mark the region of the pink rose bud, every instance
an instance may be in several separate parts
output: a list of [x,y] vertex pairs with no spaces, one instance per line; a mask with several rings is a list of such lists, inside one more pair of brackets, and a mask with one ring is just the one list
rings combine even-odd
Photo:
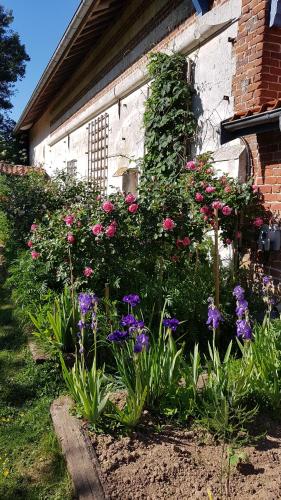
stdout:
[[225,242],[227,245],[231,245],[232,244],[232,240],[228,238],[225,240]]
[[34,247],[33,246],[33,244],[31,240],[30,239],[27,243],[27,246],[30,248]]
[[206,205],[202,206],[200,209],[200,213],[207,215],[210,213],[210,207]]
[[111,213],[114,209],[114,205],[109,201],[105,201],[102,205],[102,209],[107,213]]
[[185,247],[190,245],[191,243],[191,241],[189,237],[187,236],[185,237],[184,237],[182,241],[182,245]]
[[259,189],[257,185],[252,185],[252,189],[254,193],[257,193]]
[[177,262],[180,260],[180,257],[176,255],[172,255],[174,256],[171,256],[170,260],[171,258],[171,262],[172,261],[176,263]]
[[224,192],[226,193],[230,193],[232,191],[231,186],[227,186],[224,188]]
[[116,225],[110,224],[106,229],[105,233],[107,237],[111,238],[115,236],[117,230]]
[[96,200],[99,201],[103,198],[102,197],[101,195],[97,195]]
[[209,194],[214,192],[216,191],[215,187],[211,186],[207,186],[205,190],[205,192]]
[[170,218],[166,218],[165,221],[164,219],[162,225],[165,231],[169,231],[173,230],[175,226],[175,222]]
[[222,209],[223,205],[220,201],[217,200],[212,203],[212,208],[214,209],[218,209],[216,210]]
[[136,213],[139,207],[139,205],[135,203],[131,204],[128,208],[128,211],[131,213]]
[[223,205],[222,211],[223,215],[228,216],[232,213],[232,208],[227,205],[225,205],[224,207]]
[[82,225],[81,221],[77,221],[77,227],[81,227]]
[[72,233],[68,233],[67,238],[68,243],[73,244],[75,243],[75,238],[73,234]]
[[35,232],[37,230],[38,226],[37,224],[33,223],[31,226],[31,232]]
[[136,200],[136,198],[134,194],[129,193],[125,198],[125,201],[127,204],[131,204],[135,202]]
[[66,224],[66,225],[70,227],[74,222],[75,218],[73,214],[70,214],[66,216],[65,215],[64,219],[63,219]]
[[213,174],[213,169],[212,168],[208,168],[206,171],[207,174]]
[[104,229],[102,225],[103,224],[97,224],[93,226],[92,225],[91,231],[92,229],[92,233],[96,236],[97,236],[102,233]]
[[241,239],[242,235],[243,234],[239,231],[236,232],[236,237],[237,239]]
[[83,271],[84,276],[88,278],[89,277],[93,274],[94,271],[93,270],[91,267],[85,267],[85,269]]
[[202,202],[204,200],[204,196],[200,193],[196,193],[195,196],[195,201],[198,202]]
[[188,162],[187,162],[185,166],[185,169],[188,170],[192,171],[196,170],[196,164],[193,160]]
[[40,256],[40,255],[37,251],[33,250],[31,253],[31,256],[33,260],[35,260],[39,258]]
[[264,222],[263,218],[259,217],[258,217],[253,221],[253,225],[258,228],[260,228],[264,223]]

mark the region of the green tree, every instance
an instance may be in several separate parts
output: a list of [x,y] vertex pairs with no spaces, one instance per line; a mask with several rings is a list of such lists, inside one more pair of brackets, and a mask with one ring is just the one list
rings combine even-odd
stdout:
[[12,107],[11,98],[14,92],[14,86],[16,81],[23,78],[25,74],[26,65],[26,61],[29,61],[29,57],[26,52],[25,47],[21,42],[18,33],[12,30],[10,26],[13,21],[12,11],[6,9],[0,4],[0,160],[4,160],[13,163],[27,163],[27,157],[24,137],[15,137],[13,134],[14,122],[8,117],[7,113]]

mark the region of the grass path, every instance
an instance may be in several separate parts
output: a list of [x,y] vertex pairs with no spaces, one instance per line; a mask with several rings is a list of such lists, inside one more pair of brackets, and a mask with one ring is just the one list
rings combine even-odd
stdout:
[[25,499],[30,500],[69,500],[73,498],[70,483],[57,441],[53,433],[49,413],[50,403],[58,394],[61,383],[59,372],[54,363],[48,362],[43,365],[36,366],[32,360],[26,345],[26,339],[12,319],[12,310],[10,305],[1,303],[0,310],[0,500],[7,500]]

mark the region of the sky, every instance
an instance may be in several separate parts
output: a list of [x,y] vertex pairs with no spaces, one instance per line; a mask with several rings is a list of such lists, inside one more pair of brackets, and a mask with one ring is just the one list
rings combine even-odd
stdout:
[[12,99],[14,107],[11,111],[10,115],[16,122],[19,117],[31,95],[47,64],[80,2],[80,0],[0,0],[0,4],[13,11],[14,21],[11,27],[19,33],[21,41],[26,47],[26,51],[31,59],[26,66],[26,73],[24,79],[16,83],[15,88],[15,94]]

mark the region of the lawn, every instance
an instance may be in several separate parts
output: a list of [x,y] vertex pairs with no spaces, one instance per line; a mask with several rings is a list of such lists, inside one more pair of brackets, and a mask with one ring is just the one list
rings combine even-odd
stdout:
[[73,498],[71,485],[59,446],[52,429],[49,411],[51,402],[58,393],[61,385],[60,377],[55,364],[51,362],[41,365],[34,365],[26,344],[26,337],[21,331],[12,317],[12,306],[2,302],[0,309],[0,496],[1,500],[27,499],[32,500],[67,500]]

